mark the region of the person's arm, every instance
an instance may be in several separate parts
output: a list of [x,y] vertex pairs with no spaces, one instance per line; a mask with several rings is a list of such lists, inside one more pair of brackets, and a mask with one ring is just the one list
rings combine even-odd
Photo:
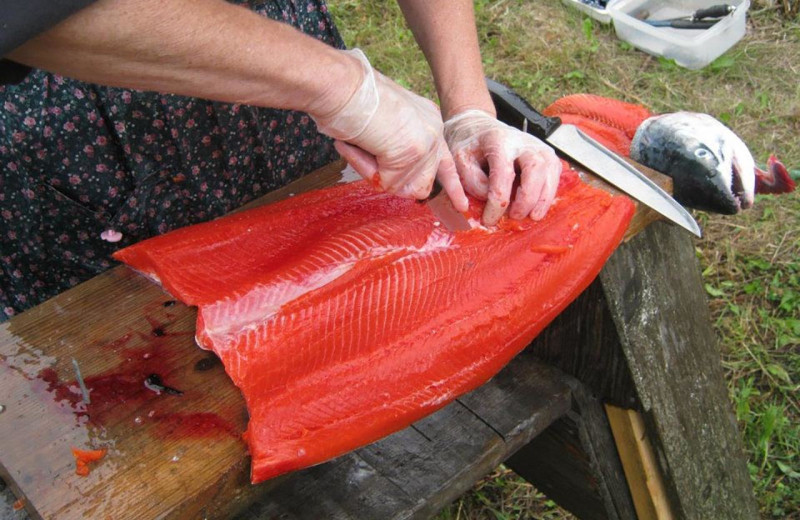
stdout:
[[3,0],[0,12],[2,30],[0,30],[0,84],[15,84],[21,82],[30,72],[31,68],[9,60],[3,59],[2,56],[38,34],[40,34],[91,3],[95,0]]
[[457,0],[446,2],[446,6],[439,2],[434,2],[423,0],[398,0],[401,9],[432,70],[444,120],[468,109],[480,109],[495,116],[495,109],[486,87],[471,0]]
[[[444,7],[441,2],[431,2],[427,0],[397,0],[432,70],[445,121],[444,134],[453,155],[463,187],[474,196],[487,200],[482,219],[486,225],[495,224],[507,210],[512,218],[522,218],[529,215],[536,219],[542,218],[554,200],[562,165],[551,148],[532,136],[507,126],[495,119],[496,113],[485,83],[471,0],[450,0]],[[520,169],[520,186],[512,196],[512,190],[516,177],[515,168]]]
[[357,87],[362,73],[360,63],[285,24],[267,19],[242,7],[219,0],[100,0],[71,16],[46,32],[30,40],[5,56],[14,61],[85,81],[106,85],[173,93],[224,101],[315,112],[333,111],[343,106]]
[[6,57],[18,62],[82,80],[106,85],[159,91],[217,100],[308,112],[317,123],[320,131],[340,141],[336,146],[366,179],[376,176],[385,190],[406,197],[425,198],[428,194],[437,173],[449,193],[465,207],[466,200],[442,132],[442,120],[437,107],[372,70],[363,54],[334,49],[286,24],[277,22],[221,0],[100,0],[9,53]]

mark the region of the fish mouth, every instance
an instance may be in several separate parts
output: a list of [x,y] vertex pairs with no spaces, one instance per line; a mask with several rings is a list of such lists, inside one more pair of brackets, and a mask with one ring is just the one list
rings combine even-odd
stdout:
[[735,161],[732,165],[732,172],[731,191],[736,205],[739,210],[750,208],[752,206],[753,202],[752,198],[747,196],[747,193],[743,181],[742,175]]

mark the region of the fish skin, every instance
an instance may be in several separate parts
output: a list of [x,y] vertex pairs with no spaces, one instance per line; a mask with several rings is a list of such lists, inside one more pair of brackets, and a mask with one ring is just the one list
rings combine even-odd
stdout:
[[483,204],[473,200],[469,212],[477,224],[469,231],[451,232],[438,225],[431,212],[416,202],[376,192],[363,181],[300,195],[283,202],[169,233],[121,250],[114,256],[161,283],[177,298],[198,305],[197,343],[218,353],[230,377],[244,394],[250,417],[245,437],[252,457],[251,479],[254,483],[328,460],[399,430],[487,381],[522,349],[592,281],[623,237],[635,208],[629,199],[586,186],[572,169],[562,174],[557,200],[542,221],[504,219],[493,229],[477,225]]
[[755,163],[745,143],[725,125],[709,115],[690,112],[677,112],[650,117],[641,123],[632,141],[630,153],[631,158],[644,165],[671,176],[674,181],[673,196],[679,203],[693,208],[725,214],[735,214],[753,205],[755,190]]

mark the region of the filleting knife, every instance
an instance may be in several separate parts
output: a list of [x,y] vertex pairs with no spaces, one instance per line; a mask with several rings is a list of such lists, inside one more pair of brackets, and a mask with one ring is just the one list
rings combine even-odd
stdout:
[[449,196],[439,183],[435,180],[432,192],[428,198],[422,201],[447,230],[452,231],[464,231],[472,229],[468,219],[454,207],[452,202]]
[[700,228],[690,213],[661,188],[618,155],[584,133],[573,125],[563,124],[559,118],[545,116],[533,108],[528,102],[507,86],[487,78],[487,85],[497,111],[498,119],[510,125],[523,130],[546,142],[562,155],[576,162],[628,195],[656,211],[663,216],[699,237],[701,236]]

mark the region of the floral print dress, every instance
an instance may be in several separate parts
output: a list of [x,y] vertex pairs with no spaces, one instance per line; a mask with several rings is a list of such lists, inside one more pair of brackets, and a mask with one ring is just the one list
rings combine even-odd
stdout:
[[[312,120],[304,113],[206,101],[200,99],[97,86],[34,70],[18,85],[0,85],[0,214],[3,224],[0,234],[0,321],[112,267],[111,252],[154,235],[219,216],[328,163],[336,157],[331,140],[318,133]],[[323,0],[265,0],[244,3],[260,14],[285,22],[335,47],[344,47]]]

